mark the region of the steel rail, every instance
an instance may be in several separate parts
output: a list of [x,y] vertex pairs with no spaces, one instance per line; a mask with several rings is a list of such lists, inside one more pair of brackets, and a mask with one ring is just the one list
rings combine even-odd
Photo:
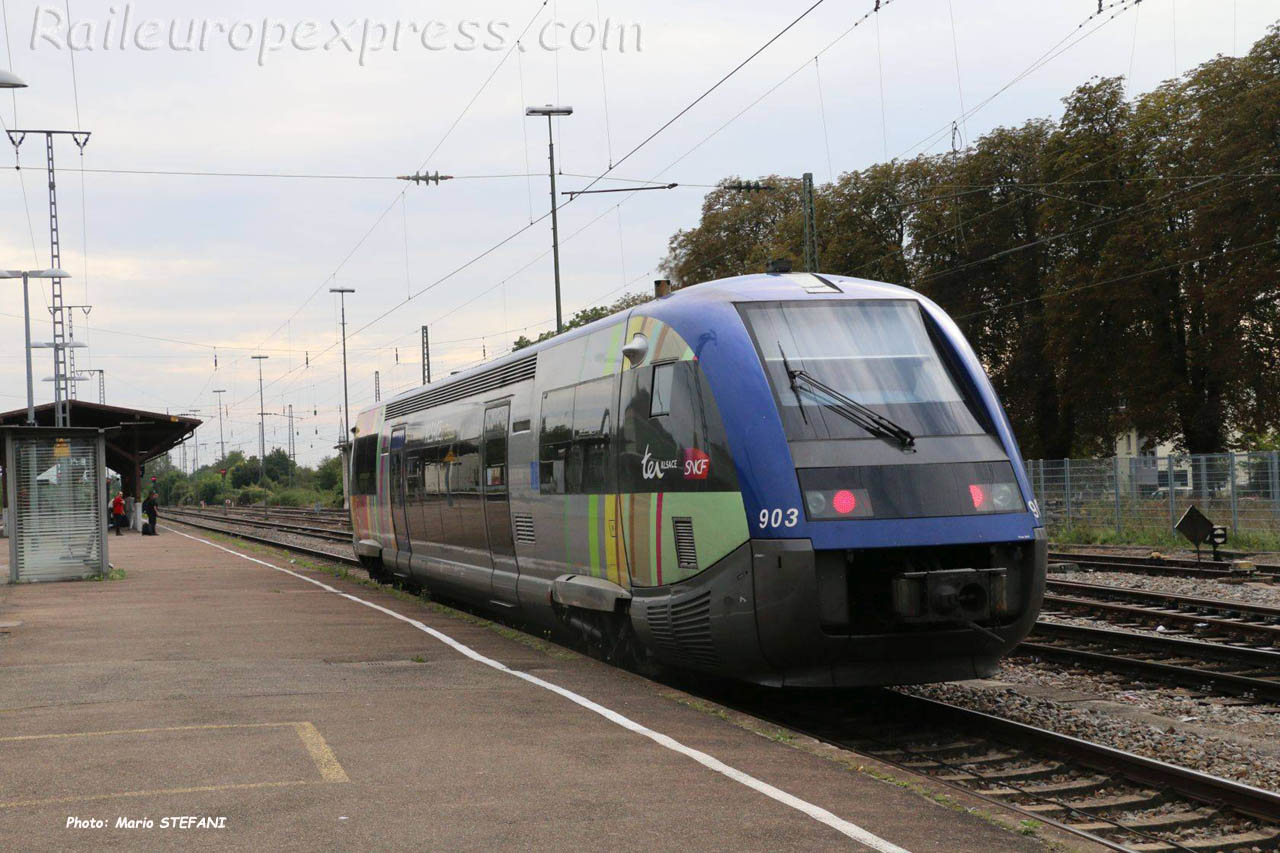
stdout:
[[1054,755],[1067,757],[1082,765],[1123,777],[1137,783],[1174,791],[1195,801],[1229,808],[1272,824],[1280,823],[1280,794],[1071,736],[928,698],[899,694],[928,713],[955,721],[967,728],[976,729],[986,736],[1019,744],[1031,744]]
[[243,517],[221,515],[215,512],[196,512],[185,509],[170,509],[167,514],[177,517],[196,518],[223,522],[229,524],[241,524],[261,528],[272,529],[334,541],[351,542],[351,532],[330,528],[321,528]]
[[1155,606],[1171,606],[1175,608],[1193,608],[1204,611],[1210,610],[1221,613],[1245,614],[1280,621],[1280,608],[1246,602],[1203,598],[1155,591],[1060,580],[1047,580],[1047,588],[1060,592],[1116,599]]
[[255,543],[267,545],[317,559],[321,559],[353,566],[361,567],[359,560],[353,556],[346,556],[304,546],[289,543],[240,531],[230,530],[202,522],[198,522],[182,519],[170,519],[178,523],[201,529],[217,532]]
[[1114,617],[1118,616],[1141,622],[1151,620],[1177,624],[1200,629],[1209,629],[1265,642],[1272,645],[1280,643],[1280,626],[1259,624],[1209,616],[1157,609],[1128,604],[1092,599],[1045,594],[1043,604],[1066,610],[1073,609],[1091,611]]
[[[1103,645],[1107,651],[1024,640],[1014,651],[1014,655],[1025,655],[1171,683],[1196,690],[1210,690],[1224,695],[1245,696],[1268,702],[1280,702],[1280,681],[1236,672],[1225,672],[1168,662],[1168,659],[1187,658],[1215,661],[1248,670],[1267,665],[1280,675],[1280,654],[1201,642],[1038,622],[1033,635],[1079,644]],[[1154,653],[1168,656],[1167,661],[1125,656],[1123,648],[1132,653]],[[1230,656],[1228,652],[1241,652],[1239,657]]]

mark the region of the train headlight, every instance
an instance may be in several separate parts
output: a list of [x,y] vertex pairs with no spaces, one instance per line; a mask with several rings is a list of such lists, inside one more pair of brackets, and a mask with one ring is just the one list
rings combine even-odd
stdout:
[[1018,492],[1015,485],[1008,483],[994,483],[992,484],[972,484],[968,486],[969,497],[975,512],[980,513],[992,512],[997,513],[1015,511],[1019,508]]
[[866,489],[811,489],[804,492],[807,515],[810,520],[839,520],[861,518],[868,518],[874,515],[870,496]]

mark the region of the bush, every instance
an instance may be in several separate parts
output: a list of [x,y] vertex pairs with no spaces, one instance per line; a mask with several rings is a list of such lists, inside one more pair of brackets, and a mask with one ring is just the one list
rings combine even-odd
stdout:
[[202,476],[196,483],[194,492],[195,499],[203,502],[208,505],[214,505],[221,504],[224,498],[224,484],[221,477],[216,474]]
[[329,498],[316,490],[297,488],[279,490],[269,498],[268,503],[272,505],[287,507],[312,507],[318,504],[323,506],[328,504]]
[[266,503],[271,495],[267,490],[256,486],[247,486],[240,490],[235,501],[238,506],[247,506],[260,503]]

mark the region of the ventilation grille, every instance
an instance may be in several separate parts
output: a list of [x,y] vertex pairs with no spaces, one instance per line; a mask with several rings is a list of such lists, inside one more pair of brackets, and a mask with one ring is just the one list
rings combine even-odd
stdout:
[[534,527],[534,523],[532,515],[525,513],[513,513],[514,536],[516,543],[531,545],[536,544],[536,540]]
[[656,645],[669,656],[679,661],[711,667],[718,665],[719,661],[712,642],[710,620],[710,591],[683,601],[650,608],[647,613],[649,626]]
[[484,371],[457,381],[448,382],[437,387],[430,387],[414,395],[388,404],[385,417],[392,419],[535,378],[538,355],[534,354],[521,359]]
[[696,570],[698,565],[692,519],[687,517],[673,517],[672,520],[678,568]]

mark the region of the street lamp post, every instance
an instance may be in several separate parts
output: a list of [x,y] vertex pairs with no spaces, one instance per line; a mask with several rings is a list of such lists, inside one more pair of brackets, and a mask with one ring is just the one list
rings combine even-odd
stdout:
[[218,396],[219,436],[219,442],[221,454],[221,463],[225,464],[226,458],[225,443],[223,435],[223,400],[222,395],[226,393],[226,389],[217,389],[212,392]]
[[557,333],[564,331],[561,302],[560,264],[558,242],[558,209],[554,152],[554,135],[552,125],[552,117],[573,115],[573,108],[569,106],[559,106],[548,105],[540,107],[527,107],[525,116],[546,116],[548,122],[549,144],[553,254]]
[[339,294],[341,305],[341,318],[343,365],[344,403],[343,413],[344,417],[344,424],[343,443],[350,442],[349,409],[346,332],[345,307],[345,295],[356,292],[352,288],[330,288],[330,292]]
[[260,400],[260,452],[259,459],[260,463],[259,478],[260,485],[265,473],[265,408],[263,388],[262,362],[270,357],[263,355],[256,355],[251,357],[258,362],[259,370]]
[[[29,301],[29,278],[47,279],[71,277],[62,270],[23,271],[14,270],[8,271],[0,270],[0,279],[23,279],[25,352],[27,391],[27,426],[35,426],[34,402],[31,331]],[[4,75],[8,72],[0,72],[0,88],[4,88],[3,83]]]

